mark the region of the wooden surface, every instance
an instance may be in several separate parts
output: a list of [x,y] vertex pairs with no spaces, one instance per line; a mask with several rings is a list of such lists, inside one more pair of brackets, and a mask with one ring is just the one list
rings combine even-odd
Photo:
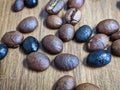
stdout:
[[[120,90],[120,58],[116,57],[113,56],[112,59],[111,63],[104,67],[100,68],[90,68],[85,65],[84,62],[88,54],[84,49],[84,44],[76,43],[73,41],[71,41],[67,43],[64,43],[64,47],[63,52],[65,53],[69,53],[74,54],[78,56],[80,60],[80,62],[79,66],[75,69],[71,71],[67,72],[61,72],[55,69],[54,67],[50,66],[46,71],[42,72],[34,72],[26,68],[23,63],[26,56],[21,52],[19,48],[17,49],[10,49],[8,54],[6,58],[4,60],[0,61],[0,90],[52,90],[52,88],[55,82],[61,77],[65,75],[71,75],[75,77],[76,79],[77,85],[81,83],[89,82],[97,85],[103,90]],[[39,22],[39,27],[33,32],[29,34],[23,35],[26,37],[31,35],[36,37],[39,41],[45,36],[49,34],[54,34],[58,31],[56,30],[51,30],[45,27],[44,20],[45,19],[47,15],[44,9],[45,6],[49,0],[39,0],[39,4],[36,8],[30,9],[24,8],[21,12],[15,13],[14,14],[11,10],[11,5],[13,4],[14,0],[0,0],[0,38],[3,38],[2,37],[6,32],[16,30],[16,27],[21,20],[26,17],[31,16],[36,16]],[[82,19],[80,23],[75,26],[76,31],[81,25],[86,24],[90,25],[93,29],[95,27],[98,22],[104,19],[112,18],[118,20],[119,24],[120,22],[120,9],[116,6],[119,6],[119,2],[118,4],[116,3],[120,0],[86,0],[85,5],[80,9],[82,13]],[[59,14],[59,16],[63,17],[65,13],[65,10],[62,10]],[[55,55],[49,55],[47,54],[51,60],[51,61],[54,59]],[[45,53],[44,51],[40,49],[39,51]],[[65,0],[66,3],[67,0]]]

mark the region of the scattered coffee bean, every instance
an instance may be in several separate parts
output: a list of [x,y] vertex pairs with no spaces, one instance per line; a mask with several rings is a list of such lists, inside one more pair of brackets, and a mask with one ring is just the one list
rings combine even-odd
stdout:
[[38,4],[38,0],[24,0],[25,6],[29,8],[33,8],[37,6]]
[[77,90],[101,90],[99,87],[93,84],[89,83],[83,83],[79,85],[74,89]]
[[120,39],[117,40],[112,43],[111,50],[112,54],[117,55],[115,56],[120,56]]
[[29,53],[38,51],[39,47],[39,43],[37,39],[31,36],[30,36],[26,38],[23,42],[21,46],[21,47],[25,54],[29,54]]
[[97,34],[91,38],[87,44],[87,48],[89,51],[93,51],[97,50],[104,49],[108,46],[109,42],[109,38],[104,34]]
[[86,25],[81,26],[76,32],[75,35],[75,40],[78,42],[84,42],[88,41],[92,34],[92,28],[91,30],[90,26]]
[[0,44],[0,60],[1,60],[7,55],[8,51],[8,47],[4,44]]
[[46,70],[49,66],[50,65],[50,61],[48,57],[44,54],[38,52],[34,52],[30,54],[29,54],[26,59],[27,63],[29,68],[36,71],[42,71]]
[[118,32],[117,32],[111,35],[110,39],[113,41],[120,39],[120,31]]
[[24,38],[22,34],[23,33],[21,33],[17,31],[12,31],[5,33],[5,34],[2,39],[2,42],[8,46],[10,48],[17,48],[22,42]]
[[62,25],[62,19],[56,15],[51,15],[49,16],[48,16],[46,20],[46,24],[48,28],[57,29]]
[[59,69],[65,71],[71,70],[77,67],[79,63],[79,60],[77,56],[70,54],[61,54],[57,56],[56,56],[54,60],[55,66]]
[[13,3],[12,9],[14,12],[18,12],[22,10],[24,7],[24,1],[22,0],[15,0],[14,5]]
[[51,54],[57,54],[61,52],[62,52],[63,48],[63,42],[57,37],[53,35],[48,35],[44,37],[42,41],[42,44],[45,50],[49,52]]
[[82,15],[79,9],[72,8],[68,10],[65,15],[66,22],[73,25],[77,24],[81,19]]
[[46,6],[46,11],[50,14],[56,14],[62,9],[64,5],[64,1],[62,0],[50,0]]
[[102,33],[108,35],[110,35],[118,31],[120,26],[119,25],[119,24],[116,20],[112,19],[108,19],[101,21],[97,26],[96,28],[98,33]]
[[62,77],[57,81],[56,85],[55,90],[73,90],[76,84],[76,81],[75,80],[72,76],[66,75]]
[[70,24],[64,24],[66,25],[62,25],[61,27],[58,31],[58,35],[60,39],[66,42],[72,40],[74,36],[75,31],[73,26]]
[[38,25],[38,22],[36,18],[37,17],[31,16],[29,17],[28,17],[22,20],[19,24],[17,28],[20,32],[24,33],[28,33],[32,32],[36,29]]
[[86,0],[68,0],[68,3],[67,4],[69,8],[77,8],[78,9],[82,7],[85,1]]

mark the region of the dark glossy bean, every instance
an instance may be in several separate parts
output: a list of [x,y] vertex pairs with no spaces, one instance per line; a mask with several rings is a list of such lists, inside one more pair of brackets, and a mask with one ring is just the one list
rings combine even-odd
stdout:
[[110,38],[113,42],[114,41],[120,39],[120,31],[118,32],[117,32],[111,35]]
[[1,60],[7,55],[8,51],[8,47],[4,44],[0,44],[0,60]]
[[24,0],[25,6],[29,8],[33,8],[37,6],[38,4],[38,0]]

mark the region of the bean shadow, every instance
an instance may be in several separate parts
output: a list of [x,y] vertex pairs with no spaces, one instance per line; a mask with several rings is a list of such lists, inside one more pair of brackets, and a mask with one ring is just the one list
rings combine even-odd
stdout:
[[117,1],[116,6],[120,11],[120,1]]
[[52,87],[52,90],[56,90],[57,82],[57,80]]

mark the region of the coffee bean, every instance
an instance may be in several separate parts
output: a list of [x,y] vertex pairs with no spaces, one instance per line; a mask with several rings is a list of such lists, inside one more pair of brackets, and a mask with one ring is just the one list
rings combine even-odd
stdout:
[[55,66],[59,69],[65,71],[71,70],[77,67],[79,63],[79,60],[77,56],[70,54],[61,54],[57,56],[56,56],[54,60]]
[[112,41],[114,41],[120,39],[120,31],[118,32],[117,32],[111,35],[111,37],[110,37]]
[[77,8],[78,9],[82,7],[85,1],[86,0],[68,0],[68,3],[67,4],[69,8]]
[[4,44],[0,44],[0,60],[1,60],[7,55],[8,51],[8,47]]
[[62,24],[62,19],[56,15],[51,15],[47,17],[46,22],[47,27],[53,29],[58,29]]
[[5,33],[5,34],[2,38],[2,42],[8,46],[10,48],[17,48],[22,42],[24,38],[22,34],[23,33],[21,33],[17,31],[12,31]]
[[62,9],[64,5],[64,1],[62,0],[50,0],[46,6],[46,11],[50,14],[56,14]]
[[29,8],[33,8],[37,6],[38,4],[38,0],[24,0],[25,6]]
[[111,49],[112,53],[113,54],[117,56],[120,56],[120,39],[117,40],[112,43]]
[[108,35],[110,35],[118,31],[120,26],[119,25],[119,24],[116,20],[112,19],[107,19],[102,21],[97,25],[96,30],[97,28],[97,32],[102,33]]
[[87,49],[90,51],[92,51],[104,49],[108,46],[109,42],[109,38],[104,34],[97,34],[91,38],[87,44]]
[[76,32],[75,35],[75,40],[78,42],[84,42],[88,41],[92,34],[92,28],[91,30],[90,26],[86,25],[81,26]]
[[73,90],[76,84],[76,81],[75,80],[72,76],[66,75],[62,77],[57,81],[56,85],[55,90]]
[[20,32],[24,33],[28,33],[32,32],[36,29],[38,25],[38,22],[36,18],[37,17],[31,16],[29,17],[28,17],[22,20],[19,24],[17,28]]
[[106,50],[98,50],[96,51],[95,51],[89,54],[87,58],[87,64],[94,67],[101,67],[107,65],[109,62],[110,64],[111,58],[111,54]]
[[44,37],[42,41],[42,44],[45,50],[49,52],[51,54],[57,54],[61,52],[62,52],[63,48],[63,42],[57,37],[53,35],[48,35]]
[[26,38],[25,39],[22,44],[21,47],[23,51],[25,54],[29,54],[29,53],[38,51],[39,47],[39,43],[37,39],[31,36],[30,36]]
[[36,71],[42,71],[46,70],[49,66],[50,65],[50,61],[48,57],[46,55],[39,52],[34,52],[30,54],[29,54],[26,59],[27,63],[29,68]]
[[74,89],[77,90],[101,90],[99,87],[93,84],[89,83],[83,83],[79,85]]
[[13,3],[12,9],[14,12],[18,12],[22,10],[24,7],[24,1],[22,0],[15,0],[14,5]]
[[77,24],[81,19],[82,15],[80,11],[79,10],[79,9],[72,8],[68,10],[65,15],[66,22],[73,25]]
[[66,25],[62,25],[58,32],[58,35],[60,39],[66,42],[72,40],[74,36],[75,31],[73,26],[70,24],[64,24]]

